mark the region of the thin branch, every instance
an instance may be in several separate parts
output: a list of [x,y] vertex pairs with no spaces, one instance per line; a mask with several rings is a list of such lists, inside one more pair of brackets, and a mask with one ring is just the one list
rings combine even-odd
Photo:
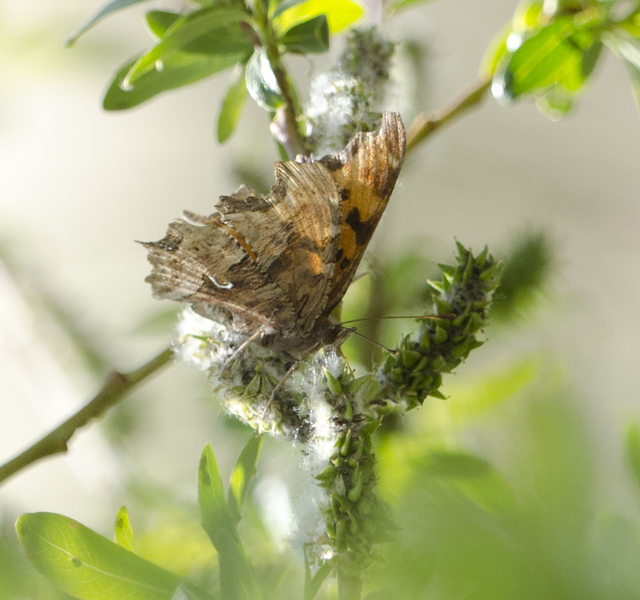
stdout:
[[416,117],[408,130],[407,137],[406,151],[408,152],[427,137],[465,111],[478,105],[484,98],[491,85],[491,78],[486,77],[480,79],[469,87],[464,89],[443,107],[435,111],[422,113]]
[[294,159],[299,154],[306,154],[306,141],[301,131],[298,116],[300,104],[295,89],[292,84],[283,63],[275,34],[271,23],[267,15],[263,14],[259,20],[261,24],[265,52],[281,93],[283,101],[282,106],[277,110],[276,119],[272,125],[272,133],[275,126],[274,135],[279,143],[285,148],[290,159]]
[[109,375],[103,387],[91,401],[66,421],[16,457],[0,467],[0,482],[1,482],[28,466],[44,458],[66,452],[68,448],[68,442],[78,429],[82,427],[92,420],[101,416],[110,408],[119,402],[138,384],[153,374],[172,359],[174,354],[171,348],[167,348],[140,368],[127,374],[114,372]]

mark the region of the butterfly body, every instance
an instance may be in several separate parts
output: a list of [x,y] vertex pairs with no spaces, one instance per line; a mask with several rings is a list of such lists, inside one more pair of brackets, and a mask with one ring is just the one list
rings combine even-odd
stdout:
[[185,211],[185,218],[172,222],[163,240],[143,244],[148,248],[152,271],[147,278],[156,297],[189,302],[198,313],[252,335],[259,332],[263,344],[277,351],[300,357],[322,345],[342,342],[348,333],[333,321],[331,314],[344,295],[391,194],[401,168],[405,145],[404,130],[398,114],[384,113],[380,133],[358,133],[341,154],[307,162],[276,162],[276,182],[268,195],[263,197],[244,185],[230,196],[222,196],[216,206],[217,212],[205,218]]

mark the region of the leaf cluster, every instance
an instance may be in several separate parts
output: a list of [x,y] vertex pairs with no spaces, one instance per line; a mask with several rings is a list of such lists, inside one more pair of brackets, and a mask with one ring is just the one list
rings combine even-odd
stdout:
[[[329,35],[340,31],[360,18],[364,11],[351,0],[279,0],[247,2],[243,0],[199,0],[197,9],[180,12],[153,10],[146,13],[147,26],[156,43],[152,48],[129,61],[118,70],[108,89],[103,102],[104,108],[111,111],[129,109],[147,101],[160,93],[187,85],[236,66],[235,71],[223,100],[218,121],[218,139],[222,143],[232,134],[248,93],[261,106],[272,113],[286,102],[276,72],[280,55],[287,53],[300,54],[324,53],[329,49]],[[145,0],[114,0],[86,22],[68,41],[69,46],[97,23],[115,12]]]
[[625,62],[632,76],[634,91],[637,95],[640,77],[640,2],[627,3],[620,0],[557,0],[550,2],[525,0],[518,7],[512,20],[495,38],[485,56],[482,69],[486,75],[492,77],[492,93],[496,98],[510,101],[524,97],[534,97],[540,111],[553,119],[568,114],[586,88],[602,55],[603,47],[607,46]]

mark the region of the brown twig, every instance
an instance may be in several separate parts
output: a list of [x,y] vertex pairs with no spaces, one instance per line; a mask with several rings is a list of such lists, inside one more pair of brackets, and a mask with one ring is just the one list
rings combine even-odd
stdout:
[[101,416],[111,407],[119,402],[138,384],[157,371],[172,359],[173,353],[172,348],[167,348],[140,368],[127,374],[114,372],[109,375],[103,387],[91,401],[71,417],[22,453],[0,467],[0,482],[1,482],[28,466],[44,458],[66,452],[68,448],[68,442],[78,429],[82,427],[92,420]]
[[478,105],[484,98],[491,85],[491,78],[484,77],[460,92],[448,103],[440,109],[430,112],[424,112],[418,115],[408,129],[406,147],[407,153],[427,137],[465,111]]

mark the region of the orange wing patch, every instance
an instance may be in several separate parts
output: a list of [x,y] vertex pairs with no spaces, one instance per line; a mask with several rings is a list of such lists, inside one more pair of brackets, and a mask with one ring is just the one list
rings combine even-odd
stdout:
[[379,134],[361,133],[354,137],[346,148],[339,155],[322,159],[324,163],[331,171],[341,190],[342,225],[338,246],[335,269],[330,287],[327,309],[332,310],[341,300],[354,275],[360,261],[387,204],[396,182],[403,162],[405,150],[405,132],[400,116],[396,113],[384,113]]

